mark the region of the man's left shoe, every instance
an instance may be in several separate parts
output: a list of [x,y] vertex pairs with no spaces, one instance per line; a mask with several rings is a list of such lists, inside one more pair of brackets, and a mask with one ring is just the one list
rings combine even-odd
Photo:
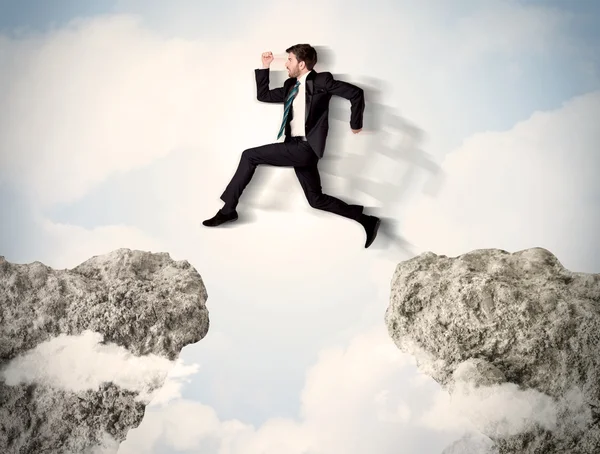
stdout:
[[376,237],[381,221],[380,219],[374,216],[367,215],[361,214],[359,222],[364,228],[366,233],[366,239],[365,248],[368,248],[372,244]]
[[215,227],[220,225],[226,222],[234,221],[238,219],[238,215],[236,211],[231,212],[226,214],[219,210],[213,218],[203,221],[203,225],[210,227]]

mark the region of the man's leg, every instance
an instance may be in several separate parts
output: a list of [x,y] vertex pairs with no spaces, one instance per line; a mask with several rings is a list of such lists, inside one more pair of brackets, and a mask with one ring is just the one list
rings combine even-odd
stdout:
[[245,188],[251,180],[258,165],[263,164],[275,166],[285,166],[289,167],[300,166],[304,166],[310,163],[314,154],[312,150],[299,146],[298,142],[286,142],[282,143],[275,143],[248,149],[242,153],[238,167],[233,177],[220,198],[225,202],[224,211],[231,211],[236,209],[240,197]]
[[306,166],[300,166],[294,167],[295,172],[310,206],[317,209],[333,213],[359,222],[359,220],[363,210],[363,206],[357,205],[351,205],[341,200],[329,195],[323,193],[321,183],[320,177],[317,166],[317,161]]
[[308,165],[316,157],[310,148],[306,146],[301,146],[297,140],[280,143],[275,143],[243,150],[237,170],[220,198],[224,201],[224,206],[213,218],[203,221],[203,225],[211,227],[217,226],[229,221],[237,220],[236,208],[242,193],[252,178],[257,166],[261,164],[290,167]]
[[373,242],[376,236],[380,223],[380,219],[374,216],[366,215],[363,212],[364,207],[360,205],[351,205],[339,199],[323,193],[319,174],[317,166],[318,161],[305,166],[299,166],[294,168],[297,176],[310,206],[317,209],[330,212],[356,221],[362,225],[366,234],[365,248],[368,248]]

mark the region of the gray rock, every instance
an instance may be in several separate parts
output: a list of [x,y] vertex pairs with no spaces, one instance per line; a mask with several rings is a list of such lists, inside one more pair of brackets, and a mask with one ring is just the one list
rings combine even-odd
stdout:
[[400,349],[415,356],[419,368],[433,378],[452,394],[453,401],[460,402],[480,431],[494,441],[499,453],[551,453],[591,454],[600,453],[600,274],[577,273],[565,269],[553,254],[541,247],[510,253],[497,249],[478,250],[453,258],[428,252],[398,264],[392,281],[391,298],[385,316],[389,334]]
[[[30,264],[13,264],[0,257],[0,367],[4,372],[12,359],[18,359],[33,349],[62,335],[79,335],[88,331],[101,334],[104,344],[115,344],[138,356],[153,354],[174,361],[184,346],[200,341],[208,333],[209,321],[206,305],[207,293],[200,275],[187,261],[174,261],[166,254],[119,249],[108,254],[94,257],[70,270],[55,270],[38,262]],[[11,385],[0,376],[0,452],[9,454],[92,452],[95,447],[112,445],[115,451],[130,429],[137,427],[141,422],[147,402],[139,399],[139,392],[124,389],[112,382],[102,383],[99,388],[73,391],[42,383],[31,382]],[[151,383],[149,392],[162,386],[164,379]]]

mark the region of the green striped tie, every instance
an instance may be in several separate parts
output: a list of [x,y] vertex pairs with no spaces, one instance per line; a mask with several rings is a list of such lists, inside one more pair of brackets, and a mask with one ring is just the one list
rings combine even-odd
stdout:
[[300,84],[300,81],[297,81],[296,84],[290,92],[287,99],[286,99],[283,118],[281,126],[277,139],[281,137],[285,128],[287,117],[292,104],[293,100],[298,92],[298,88]]

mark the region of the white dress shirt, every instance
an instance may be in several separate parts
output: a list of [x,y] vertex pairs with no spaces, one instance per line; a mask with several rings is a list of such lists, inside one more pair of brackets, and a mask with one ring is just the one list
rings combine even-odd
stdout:
[[300,83],[297,94],[292,103],[293,117],[290,123],[292,137],[297,136],[306,136],[305,123],[306,101],[306,97],[305,82],[306,78],[311,71],[310,71],[297,78]]

